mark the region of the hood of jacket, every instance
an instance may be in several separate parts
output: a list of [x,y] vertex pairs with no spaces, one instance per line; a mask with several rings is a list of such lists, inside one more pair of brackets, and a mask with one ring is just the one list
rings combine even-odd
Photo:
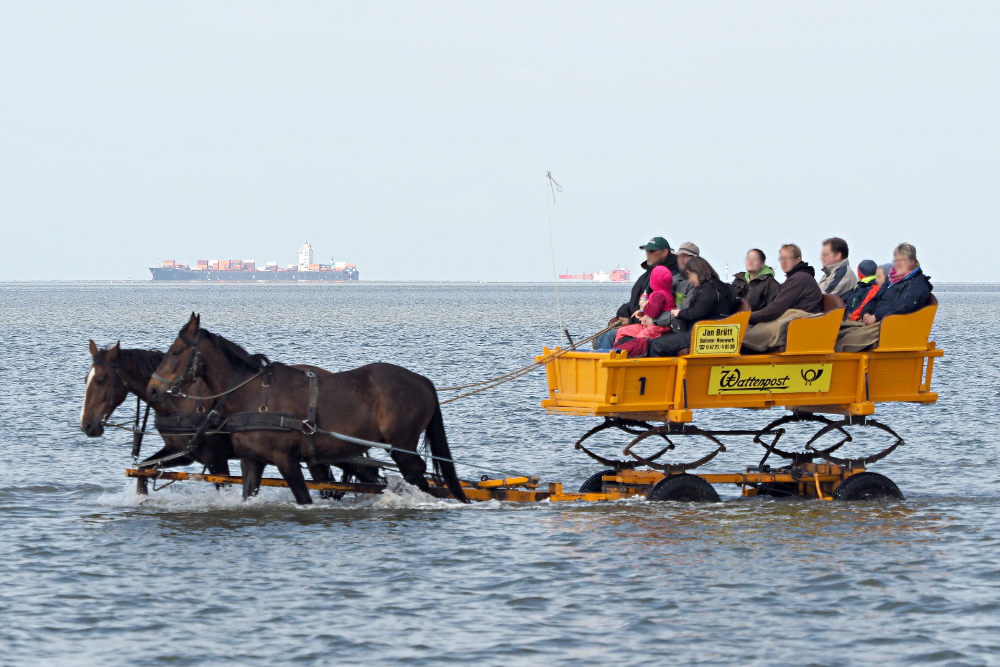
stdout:
[[774,271],[770,267],[765,265],[755,276],[751,277],[750,272],[744,272],[742,277],[745,282],[749,283],[753,281],[762,279],[768,276],[773,276],[775,275]]
[[815,277],[815,269],[803,260],[798,263],[791,270],[786,273],[786,279],[790,278],[794,274],[801,272],[805,273],[812,277]]

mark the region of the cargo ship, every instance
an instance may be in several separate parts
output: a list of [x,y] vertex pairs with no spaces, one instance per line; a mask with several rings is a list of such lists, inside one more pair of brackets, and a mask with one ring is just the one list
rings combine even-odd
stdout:
[[280,268],[276,262],[267,262],[260,268],[254,260],[198,260],[195,266],[181,264],[173,260],[162,260],[157,267],[150,267],[153,281],[234,282],[343,282],[359,280],[359,273],[356,265],[343,262],[332,262],[328,264],[313,263],[313,248],[307,241],[298,250],[299,263]]
[[607,282],[630,282],[630,271],[618,265],[609,273],[603,271],[599,271],[595,273],[570,274],[567,268],[567,274],[561,274],[557,277],[561,280]]

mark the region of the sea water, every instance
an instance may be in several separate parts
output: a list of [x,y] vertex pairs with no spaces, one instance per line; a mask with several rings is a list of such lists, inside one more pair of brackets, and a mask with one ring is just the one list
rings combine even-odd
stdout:
[[[903,502],[850,503],[740,498],[737,487],[719,487],[724,502],[702,505],[626,501],[605,503],[461,504],[430,498],[395,478],[386,494],[295,506],[287,489],[264,489],[258,498],[242,503],[238,490],[182,481],[142,499],[123,475],[130,462],[131,436],[112,429],[96,440],[83,436],[78,421],[90,359],[87,341],[166,349],[192,310],[201,313],[202,325],[281,362],[315,364],[336,372],[376,361],[398,363],[445,387],[479,381],[529,364],[545,345],[560,344],[552,285],[395,284],[289,285],[32,284],[0,284],[0,663],[133,665],[268,664],[900,664],[1000,664],[1000,435],[1000,286],[940,286],[934,338],[947,355],[935,363],[936,405],[880,405],[877,417],[897,429],[907,443],[871,469],[891,477],[907,497]],[[547,392],[538,372],[444,407],[448,436],[462,476],[475,479],[484,472],[536,474],[572,489],[602,467],[572,448],[573,443],[596,419],[547,415],[538,405]],[[599,329],[627,296],[627,286],[593,284],[562,287],[563,320],[577,339]],[[702,470],[732,473],[757,462],[764,451],[749,438],[726,438],[727,450]],[[697,413],[696,424],[718,428],[759,428],[782,413],[774,410]],[[630,436],[607,433],[593,442],[604,455],[618,456]],[[711,450],[686,439],[671,456],[692,461]],[[872,453],[884,443],[858,441],[845,455]],[[114,417],[131,419],[131,399]],[[156,437],[148,437],[144,452],[156,451]]]

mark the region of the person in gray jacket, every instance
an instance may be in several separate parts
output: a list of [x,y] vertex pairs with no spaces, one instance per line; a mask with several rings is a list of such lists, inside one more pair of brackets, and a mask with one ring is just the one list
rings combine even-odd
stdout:
[[[691,299],[698,286],[691,283],[685,268],[692,257],[700,257],[700,248],[692,242],[683,242],[674,253],[677,259],[678,270],[673,273],[673,290],[675,298],[676,308],[681,310],[685,308],[691,303]],[[686,330],[687,322],[674,316],[670,310],[666,310],[653,322],[658,326],[669,327],[674,331]]]
[[700,250],[698,246],[691,242],[685,242],[680,244],[676,252],[678,269],[674,274],[673,290],[677,307],[682,310],[685,306],[685,303],[694,292],[697,287],[691,283],[687,276],[686,267],[688,261],[693,257],[700,257]]
[[856,286],[857,277],[851,268],[848,259],[849,249],[846,241],[838,237],[834,237],[824,240],[821,252],[821,259],[823,266],[823,275],[818,281],[819,287],[824,294],[833,294],[842,297],[852,290]]

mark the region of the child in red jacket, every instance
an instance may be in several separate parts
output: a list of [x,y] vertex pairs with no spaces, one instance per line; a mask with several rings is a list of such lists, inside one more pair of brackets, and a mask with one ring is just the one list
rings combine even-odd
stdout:
[[673,276],[669,269],[664,266],[655,266],[650,275],[650,294],[639,301],[641,309],[632,316],[644,321],[637,324],[632,324],[619,328],[616,333],[614,349],[627,351],[629,357],[645,356],[650,340],[670,331],[669,327],[656,326],[651,322],[663,313],[671,310],[676,306],[672,288]]

